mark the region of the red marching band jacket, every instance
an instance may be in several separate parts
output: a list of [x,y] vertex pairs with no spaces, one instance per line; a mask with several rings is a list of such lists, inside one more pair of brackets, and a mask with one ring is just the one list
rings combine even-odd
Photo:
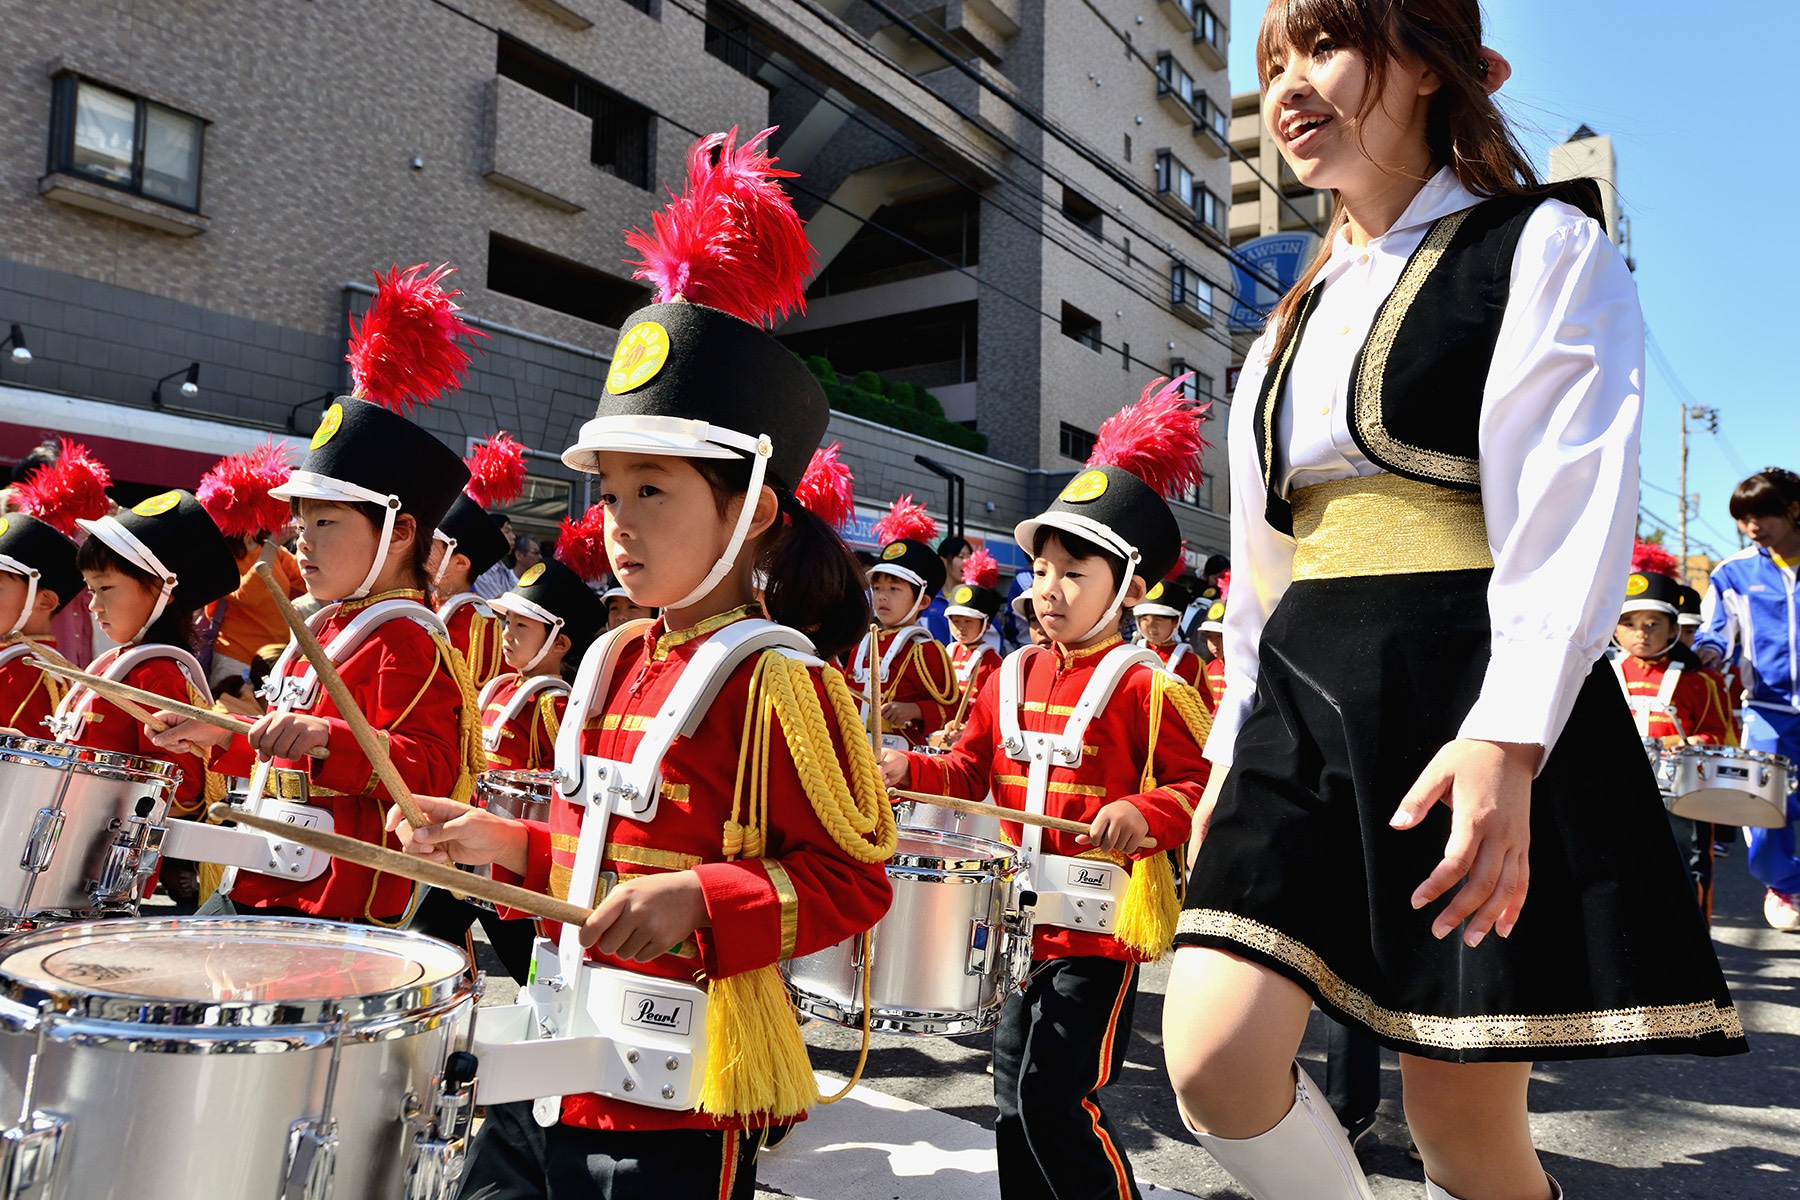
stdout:
[[[1645,661],[1623,653],[1613,663],[1638,724],[1641,736],[1661,739],[1667,737],[1697,738],[1702,744],[1736,746],[1739,739],[1723,679],[1710,671],[1674,666],[1668,656]],[[1663,695],[1671,669],[1678,674],[1666,699]]]
[[[0,649],[0,726],[12,729],[28,737],[47,739],[54,737],[47,724],[66,690],[66,686],[54,676],[31,665],[27,660],[32,654],[32,647],[21,639],[15,639]],[[55,650],[55,637],[46,636],[32,640],[51,650]]]
[[[411,790],[428,795],[453,796],[464,768],[461,726],[464,693],[445,651],[420,622],[400,616],[375,626],[361,644],[334,665]],[[336,833],[399,850],[398,839],[384,831],[385,814],[392,801],[323,686],[306,714],[325,719],[330,727],[327,758],[276,759],[275,766],[310,772],[311,804],[331,811]],[[414,886],[410,881],[334,858],[326,872],[311,882],[293,882],[275,876],[243,872],[230,897],[239,910],[279,906],[334,920],[391,922],[407,911]],[[431,615],[417,591],[398,591],[341,604],[314,632],[326,647],[360,611],[380,601],[401,598],[415,601],[421,614]],[[236,735],[215,762],[215,770],[248,777],[256,762],[245,738]],[[305,658],[292,654],[282,678],[298,678],[308,671]]]
[[962,690],[970,692],[972,697],[979,695],[982,687],[999,667],[1002,660],[1002,656],[984,641],[978,641],[973,646],[958,642],[950,648],[950,657]]
[[525,681],[516,672],[497,676],[483,691],[481,701],[484,745],[488,768],[499,770],[530,770],[551,769],[554,747],[568,700],[568,689],[559,679],[524,699],[509,717],[506,713]]
[[450,642],[462,656],[469,669],[471,686],[478,691],[506,670],[502,647],[503,623],[475,592],[466,592],[449,598],[437,610],[447,629]]
[[[960,695],[950,653],[932,637],[906,633],[910,626],[897,630],[881,629],[875,636],[877,662],[885,662],[895,638],[906,634],[913,641],[897,651],[880,691],[883,702],[914,703],[921,709],[919,721],[886,732],[903,737],[911,747],[924,746],[929,735],[947,725],[955,715]],[[846,670],[855,686],[869,692],[871,686],[867,683],[870,634],[865,636]]]
[[1148,649],[1155,653],[1162,663],[1188,685],[1197,687],[1201,669],[1200,658],[1183,642],[1177,640],[1159,645],[1147,645]]
[[[772,737],[768,749],[768,839],[762,857],[725,861],[721,834],[732,810],[751,682],[757,665],[754,657],[741,662],[723,684],[691,737],[677,737],[661,761],[661,796],[654,820],[647,823],[616,814],[609,824],[601,865],[620,880],[691,869],[699,876],[711,927],[697,930],[698,960],[669,954],[645,963],[587,952],[586,961],[654,977],[692,982],[699,976],[718,979],[824,949],[873,926],[887,910],[892,894],[882,863],[858,863],[836,846],[802,788],[785,736]],[[627,761],[706,637],[753,612],[744,607],[710,619],[689,630],[668,633],[660,617],[620,659],[603,702],[595,701],[580,736],[581,753]],[[584,811],[558,794],[548,824],[528,821],[528,870],[522,881],[496,865],[494,877],[589,905],[594,898],[567,897]],[[701,1111],[657,1109],[594,1094],[564,1096],[560,1122],[583,1128],[618,1130],[755,1128],[755,1119],[717,1118]],[[848,769],[842,745],[833,733],[839,769]],[[544,921],[546,935],[555,941],[561,927]],[[810,674],[823,703],[824,689],[816,668]]]
[[[1131,856],[1141,858],[1179,848],[1187,841],[1192,814],[1202,795],[1210,769],[1194,733],[1165,693],[1154,748],[1153,774],[1159,785],[1147,792],[1140,791],[1151,737],[1152,669],[1141,663],[1129,669],[1105,706],[1088,724],[1081,759],[1075,767],[1052,765],[1045,814],[1089,824],[1104,805],[1123,798],[1144,814],[1157,847]],[[997,684],[984,689],[973,704],[964,732],[949,755],[909,754],[912,789],[977,800],[991,794],[1000,807],[1024,810],[1027,784],[1026,767],[1003,752],[998,711],[1001,689]],[[1071,653],[1056,645],[1028,659],[1024,669],[1020,729],[1061,733],[1098,664],[1121,640],[1115,636],[1094,647]],[[1143,958],[1112,935],[1041,924],[1034,929],[1033,959],[1091,956],[1138,962]],[[1075,834],[1044,830],[1042,851],[1070,857],[1103,857],[1122,866],[1126,856],[1106,855],[1076,841]],[[1021,841],[1023,826],[1001,818],[1002,834],[1015,845]]]
[[1222,655],[1207,660],[1203,673],[1204,685],[1199,690],[1210,712],[1216,712],[1221,704],[1225,691],[1226,677],[1226,664]]
[[[181,780],[170,799],[170,815],[193,816],[205,802],[206,757],[200,754],[175,754],[155,745],[142,723],[85,687],[77,685],[64,695],[56,716],[67,723],[58,740],[92,749],[125,753],[171,762],[181,771]],[[184,671],[177,648],[152,645],[142,648],[148,655],[125,671],[119,682],[183,702],[210,706],[212,700],[196,661]],[[119,658],[137,648],[120,645],[102,654],[88,667],[88,673],[110,677],[108,670]]]

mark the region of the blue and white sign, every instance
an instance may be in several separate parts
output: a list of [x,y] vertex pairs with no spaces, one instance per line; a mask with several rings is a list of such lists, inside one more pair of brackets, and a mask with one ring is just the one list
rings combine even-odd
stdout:
[[[1257,238],[1235,248],[1233,261],[1234,289],[1230,326],[1234,330],[1260,331],[1281,295],[1295,283],[1316,251],[1318,237],[1309,233],[1282,233]],[[1251,274],[1246,265],[1282,284],[1279,293]]]

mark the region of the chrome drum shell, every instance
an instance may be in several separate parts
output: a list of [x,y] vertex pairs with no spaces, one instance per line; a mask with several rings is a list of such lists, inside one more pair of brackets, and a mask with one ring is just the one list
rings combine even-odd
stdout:
[[1671,749],[1662,757],[1661,776],[1666,782],[1665,805],[1673,815],[1699,821],[1738,826],[1778,828],[1789,824],[1788,801],[1797,784],[1792,761],[1778,754],[1735,747],[1692,745]]

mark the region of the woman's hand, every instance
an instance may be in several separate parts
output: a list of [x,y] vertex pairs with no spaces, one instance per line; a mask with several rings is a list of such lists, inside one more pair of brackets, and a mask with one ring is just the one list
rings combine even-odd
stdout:
[[1118,800],[1107,804],[1100,809],[1086,834],[1077,835],[1076,842],[1090,844],[1102,850],[1115,853],[1130,854],[1136,852],[1150,830],[1147,819],[1137,806],[1126,800]]
[[433,862],[472,865],[496,864],[518,876],[526,875],[528,836],[525,824],[447,799],[420,795],[413,798],[430,823],[415,829],[408,825],[397,805],[387,815],[386,829],[397,834],[405,853]]
[[159,723],[165,726],[164,732],[151,732],[151,742],[160,748],[178,754],[200,753],[227,745],[234,735],[230,732],[202,722],[188,719],[161,709],[154,714]]
[[922,717],[922,707],[916,703],[908,702],[890,701],[882,706],[882,719],[888,728],[900,728],[919,721]]
[[888,788],[904,788],[910,785],[910,759],[906,753],[885,747],[879,753],[879,761],[884,783]]
[[1390,824],[1401,831],[1415,826],[1435,803],[1442,802],[1453,811],[1452,829],[1442,860],[1410,898],[1414,909],[1421,908],[1443,895],[1460,880],[1467,880],[1433,922],[1432,935],[1442,939],[1466,919],[1465,944],[1474,948],[1491,929],[1509,937],[1525,901],[1529,879],[1530,806],[1532,777],[1544,750],[1539,746],[1458,739],[1441,748],[1403,799]]
[[699,928],[711,926],[699,877],[691,869],[633,879],[613,889],[583,924],[579,936],[582,944],[614,957],[647,962],[672,952]]

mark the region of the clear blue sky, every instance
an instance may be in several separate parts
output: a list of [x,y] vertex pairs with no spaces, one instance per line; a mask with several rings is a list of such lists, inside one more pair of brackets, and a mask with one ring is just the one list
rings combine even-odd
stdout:
[[[1772,464],[1800,470],[1800,415],[1792,350],[1800,307],[1793,276],[1800,240],[1786,225],[1800,210],[1800,160],[1754,111],[1781,108],[1788,58],[1776,45],[1798,10],[1790,0],[1724,0],[1703,4],[1665,0],[1486,0],[1487,40],[1510,60],[1516,73],[1500,95],[1540,171],[1547,167],[1548,148],[1583,123],[1614,138],[1623,208],[1632,221],[1636,275],[1648,326],[1676,375],[1699,403],[1720,409],[1720,438],[1702,431],[1691,436],[1688,489],[1701,495],[1689,538],[1726,553],[1738,546],[1726,501],[1741,475]],[[1668,371],[1650,358],[1642,450],[1643,506],[1667,521],[1674,546],[1680,401]],[[1234,91],[1254,87],[1253,45],[1265,0],[1232,0],[1231,80]]]

